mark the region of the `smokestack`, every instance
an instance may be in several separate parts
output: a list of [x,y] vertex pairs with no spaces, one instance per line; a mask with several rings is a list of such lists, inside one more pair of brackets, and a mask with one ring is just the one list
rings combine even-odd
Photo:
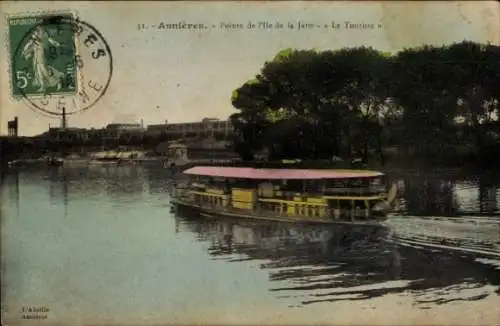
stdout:
[[64,106],[62,108],[62,129],[66,129],[67,125],[66,116],[66,110]]
[[144,127],[143,120],[142,118],[140,123],[141,127],[142,129]]

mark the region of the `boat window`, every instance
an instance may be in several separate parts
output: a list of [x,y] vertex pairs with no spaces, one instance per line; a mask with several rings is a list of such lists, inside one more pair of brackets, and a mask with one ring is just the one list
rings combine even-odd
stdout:
[[371,179],[365,178],[350,178],[352,179],[336,180],[328,180],[326,183],[326,187],[329,188],[338,188],[336,189],[345,188],[356,188],[365,187],[369,185],[369,180]]
[[204,183],[208,184],[210,180],[210,177],[202,176],[199,177],[199,181],[200,183]]
[[350,179],[349,182],[349,186],[352,187],[357,187],[362,186],[363,183],[361,179]]
[[366,208],[365,201],[361,200],[356,200],[354,203],[354,208],[364,209]]
[[245,179],[231,179],[231,183],[232,187],[239,188],[251,188],[253,187],[253,183],[249,180]]
[[302,180],[288,180],[286,184],[282,187],[283,190],[287,191],[300,192],[300,194],[303,190],[304,185]]
[[305,182],[304,189],[306,193],[309,193],[314,194],[321,193],[322,191],[322,183],[321,181],[313,180],[308,180]]
[[191,182],[190,186],[193,188],[200,189],[204,189],[206,188],[205,184],[204,184],[200,182],[194,181],[195,182]]
[[329,188],[344,188],[346,186],[346,182],[343,180],[333,180],[331,179],[326,181],[326,187]]
[[342,209],[349,209],[353,206],[352,205],[351,201],[347,200],[340,200],[339,203],[339,208]]

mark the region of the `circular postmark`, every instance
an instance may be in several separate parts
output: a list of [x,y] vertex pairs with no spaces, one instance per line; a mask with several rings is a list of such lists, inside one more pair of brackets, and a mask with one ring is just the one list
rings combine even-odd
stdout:
[[51,116],[70,115],[87,110],[97,103],[104,95],[109,87],[113,72],[113,60],[110,47],[100,32],[91,25],[70,15],[53,15],[42,17],[24,34],[14,50],[12,62],[12,77],[15,82],[15,90],[30,108]]

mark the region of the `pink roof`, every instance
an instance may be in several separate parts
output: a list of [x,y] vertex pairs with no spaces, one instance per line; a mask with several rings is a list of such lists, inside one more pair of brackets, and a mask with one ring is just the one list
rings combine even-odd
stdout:
[[268,179],[310,179],[334,179],[353,178],[373,177],[385,175],[383,173],[375,171],[351,170],[329,170],[325,169],[321,170],[303,169],[261,169],[242,167],[226,167],[204,166],[198,166],[186,170],[182,173],[192,175],[198,175],[216,177],[231,178],[254,179],[260,179],[264,180]]

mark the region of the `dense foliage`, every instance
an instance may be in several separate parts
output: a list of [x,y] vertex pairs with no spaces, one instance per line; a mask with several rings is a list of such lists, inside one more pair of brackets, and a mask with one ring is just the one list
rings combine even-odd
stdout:
[[280,52],[273,60],[266,62],[258,75],[233,92],[232,104],[239,111],[230,117],[236,131],[234,143],[236,150],[244,160],[252,160],[257,152],[266,151],[271,159],[295,158],[310,159],[325,159],[333,156],[348,157],[360,156],[366,159],[371,155],[384,162],[387,148],[400,148],[404,153],[426,158],[452,156],[460,152],[476,155],[489,155],[498,150],[500,83],[500,47],[469,42],[463,42],[447,46],[406,49],[392,56],[367,47],[347,48],[336,51],[296,50],[288,49]]

